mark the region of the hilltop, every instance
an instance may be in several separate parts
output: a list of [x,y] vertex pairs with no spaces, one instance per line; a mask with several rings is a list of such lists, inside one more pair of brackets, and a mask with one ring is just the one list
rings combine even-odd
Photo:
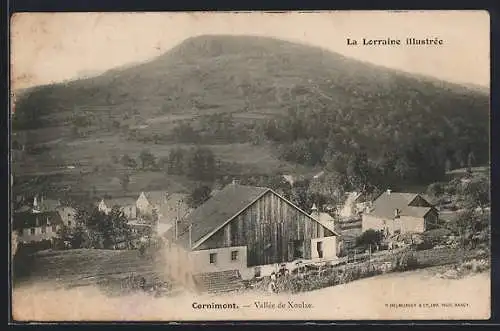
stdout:
[[[28,174],[45,175],[53,172],[64,177],[78,176],[82,173],[97,172],[89,182],[96,183],[118,177],[121,170],[109,160],[113,156],[120,158],[124,153],[135,157],[146,147],[158,157],[167,156],[174,146],[208,145],[221,160],[236,163],[248,173],[307,171],[325,165],[325,152],[328,148],[344,155],[356,150],[364,150],[373,162],[383,162],[382,154],[406,155],[420,145],[419,149],[434,155],[444,155],[432,166],[442,168],[447,160],[457,167],[464,164],[472,151],[476,164],[486,163],[489,157],[489,96],[482,91],[360,62],[320,48],[269,38],[244,36],[200,36],[188,39],[161,56],[149,62],[112,70],[96,77],[29,89],[19,96],[13,121],[14,141],[29,148],[23,152],[17,151],[13,169],[21,177]],[[413,154],[406,157],[410,168],[431,158],[426,155],[418,162]],[[65,170],[62,176],[60,168],[70,164],[78,164],[75,172]],[[75,185],[75,178],[66,178],[67,185]],[[156,183],[161,175],[155,175],[148,180]],[[150,185],[144,179],[141,185]]]

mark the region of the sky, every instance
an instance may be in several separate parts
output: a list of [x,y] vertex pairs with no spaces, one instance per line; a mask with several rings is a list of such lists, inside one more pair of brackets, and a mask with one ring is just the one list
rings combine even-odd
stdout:
[[[467,85],[471,84],[490,87],[490,56],[489,17],[487,11],[413,11],[409,12],[345,11],[339,12],[236,13],[232,12],[162,13],[18,13],[11,18],[11,81],[13,90],[69,80],[88,75],[95,75],[116,67],[150,60],[166,52],[189,37],[206,34],[246,35],[267,36],[318,46],[360,60],[396,69],[435,77],[447,81]],[[376,39],[399,38],[404,40],[407,36],[421,39],[438,37],[444,40],[443,46],[348,46],[345,40],[368,38]]]

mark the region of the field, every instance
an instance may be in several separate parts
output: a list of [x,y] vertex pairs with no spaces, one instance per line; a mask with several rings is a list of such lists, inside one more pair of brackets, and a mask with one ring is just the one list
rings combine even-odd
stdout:
[[157,277],[163,279],[165,278],[162,268],[165,264],[160,257],[155,257],[141,256],[137,250],[107,250],[85,249],[75,249],[77,250],[57,251],[45,251],[37,253],[33,258],[26,261],[29,265],[29,274],[25,275],[16,281],[15,287],[21,286],[32,283],[49,283],[55,288],[63,288],[94,285],[112,281],[119,281],[133,275],[139,275],[149,279]]

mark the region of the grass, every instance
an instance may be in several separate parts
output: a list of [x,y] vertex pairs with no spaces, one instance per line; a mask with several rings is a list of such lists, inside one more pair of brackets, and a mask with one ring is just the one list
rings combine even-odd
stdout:
[[164,265],[159,257],[151,258],[141,256],[139,252],[135,250],[110,250],[88,249],[74,249],[76,250],[54,251],[45,251],[36,253],[31,260],[30,273],[28,277],[20,280],[20,283],[28,283],[44,281],[53,282],[62,287],[89,285],[95,285],[106,281],[121,280],[133,275],[140,275],[146,277],[155,277],[166,278],[161,269]]
[[[491,169],[489,165],[485,166],[481,166],[473,167],[471,168],[472,174],[473,176],[484,175],[489,175]],[[458,168],[460,169],[456,169],[446,172],[446,176],[451,179],[454,178],[460,178],[464,176],[467,172],[467,168]]]

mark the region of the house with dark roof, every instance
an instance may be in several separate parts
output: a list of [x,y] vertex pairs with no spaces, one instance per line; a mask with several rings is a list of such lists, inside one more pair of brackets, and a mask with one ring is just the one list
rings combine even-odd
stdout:
[[29,243],[52,239],[57,236],[57,232],[63,225],[70,226],[75,225],[76,211],[73,207],[63,204],[58,200],[48,199],[41,195],[35,195],[30,203],[25,203],[17,208],[13,213],[13,229],[17,236],[19,242]]
[[13,231],[17,233],[17,241],[24,243],[28,243],[39,242],[45,240],[51,240],[57,236],[57,231],[63,226],[63,221],[59,212],[57,211],[42,211],[38,212],[29,211],[15,212],[13,218]]
[[262,275],[284,263],[292,263],[297,260],[332,260],[337,258],[336,245],[338,234],[330,227],[325,225],[271,189],[263,187],[246,186],[233,183],[218,192],[183,219],[178,222],[164,234],[169,258],[170,274],[178,280],[189,280],[191,275],[233,271],[245,279],[250,279],[257,275]]
[[392,192],[391,190],[387,190],[374,201],[368,212],[362,215],[362,230],[363,232],[369,229],[382,230],[389,235],[404,233],[422,233],[435,227],[438,222],[438,211],[425,199],[420,194],[410,193]]

